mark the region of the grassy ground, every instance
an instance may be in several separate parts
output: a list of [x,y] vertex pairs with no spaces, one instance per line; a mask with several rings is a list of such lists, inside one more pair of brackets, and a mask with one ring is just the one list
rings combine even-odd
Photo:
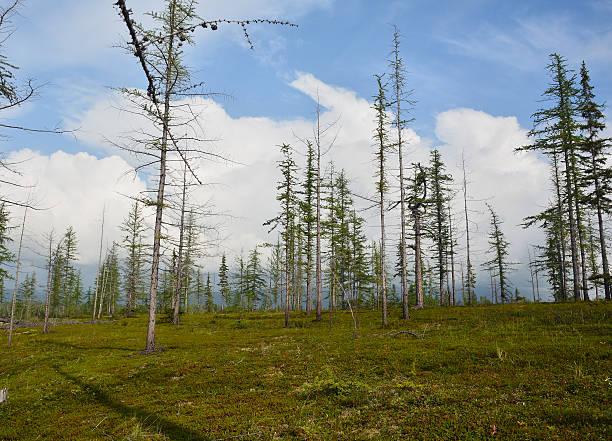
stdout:
[[[395,310],[388,329],[381,329],[378,313],[360,313],[359,339],[353,339],[351,314],[337,312],[332,330],[327,316],[320,324],[302,314],[292,317],[292,328],[282,328],[282,314],[208,315],[186,316],[178,328],[162,319],[157,328],[158,343],[167,350],[146,356],[137,354],[144,345],[146,318],[125,319],[109,324],[56,326],[50,334],[42,336],[40,328],[18,329],[12,349],[6,350],[7,335],[0,333],[0,388],[9,388],[9,402],[0,406],[0,439],[5,440],[286,440],[446,440],[509,439],[558,440],[612,440],[610,401],[612,389],[611,344],[612,338],[612,303],[512,305],[465,308],[433,308],[414,312],[412,321],[402,322]],[[404,333],[393,337],[389,332],[403,329],[425,334],[422,339]]]

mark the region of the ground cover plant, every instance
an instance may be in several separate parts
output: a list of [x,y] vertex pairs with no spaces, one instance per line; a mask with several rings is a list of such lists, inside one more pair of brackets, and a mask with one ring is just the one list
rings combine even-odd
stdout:
[[9,400],[0,407],[0,440],[214,440],[227,439],[340,440],[369,439],[402,440],[482,439],[559,440],[608,439],[612,436],[609,402],[612,389],[610,354],[612,323],[610,302],[556,304],[513,304],[459,308],[434,307],[411,312],[412,320],[401,320],[401,310],[390,310],[388,327],[380,328],[379,311],[359,312],[358,338],[353,338],[353,322],[349,312],[335,312],[333,327],[300,313],[291,314],[291,327],[283,328],[282,313],[216,314],[185,315],[180,326],[172,326],[169,316],[158,324],[158,344],[165,350],[142,356],[144,316],[97,324],[53,326],[44,336],[40,327],[17,328],[12,348],[3,350],[0,360],[0,389],[9,388]]

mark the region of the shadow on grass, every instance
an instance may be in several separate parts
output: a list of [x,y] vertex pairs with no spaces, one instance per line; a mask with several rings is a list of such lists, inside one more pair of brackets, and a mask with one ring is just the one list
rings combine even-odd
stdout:
[[140,408],[127,406],[113,399],[97,385],[87,383],[79,379],[64,372],[55,366],[55,371],[63,377],[81,388],[86,393],[95,397],[96,401],[104,405],[125,417],[136,417],[143,426],[148,421],[155,421],[156,430],[160,432],[171,441],[205,441],[209,439],[202,436],[202,435],[174,422],[167,420]]

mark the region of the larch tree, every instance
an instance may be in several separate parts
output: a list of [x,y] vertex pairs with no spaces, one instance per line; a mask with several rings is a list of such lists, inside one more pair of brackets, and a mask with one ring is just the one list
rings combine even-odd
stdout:
[[580,129],[582,134],[580,147],[587,156],[588,160],[582,183],[587,189],[585,196],[585,203],[596,211],[599,237],[599,244],[603,273],[595,277],[603,280],[604,290],[606,300],[612,300],[612,282],[607,254],[604,220],[604,214],[612,212],[612,166],[608,163],[610,155],[611,139],[601,137],[602,131],[606,128],[604,115],[602,111],[603,106],[595,101],[595,96],[588,71],[583,61],[580,72],[580,111],[582,118]]
[[392,147],[389,137],[388,130],[389,117],[388,112],[391,105],[387,98],[387,85],[382,75],[375,75],[377,82],[378,89],[377,94],[374,98],[373,108],[376,116],[375,120],[376,124],[374,135],[375,144],[376,170],[375,177],[377,178],[376,189],[380,211],[380,231],[381,235],[380,252],[381,293],[382,313],[382,325],[387,326],[387,299],[385,251],[386,234],[385,227],[385,212],[387,208],[385,204],[385,197],[388,191],[388,185],[386,167],[387,157]]
[[499,292],[502,302],[506,302],[512,298],[511,284],[508,278],[508,274],[512,269],[513,264],[508,261],[509,245],[510,245],[501,229],[502,221],[493,209],[491,205],[487,203],[486,205],[489,211],[491,217],[490,221],[491,229],[489,233],[489,238],[488,242],[490,246],[489,251],[494,257],[482,265],[491,271],[492,277],[497,276],[499,283]]
[[413,176],[408,182],[408,208],[411,214],[413,225],[414,244],[413,247],[415,254],[415,269],[414,273],[415,281],[416,302],[415,309],[422,309],[424,306],[424,286],[422,248],[423,227],[422,222],[428,206],[428,182],[427,171],[419,164],[413,164]]
[[475,293],[475,275],[471,259],[470,248],[470,227],[468,205],[468,198],[467,185],[468,183],[466,175],[466,167],[464,154],[462,151],[462,169],[463,173],[462,186],[464,206],[466,239],[466,282],[464,286],[467,290],[467,295],[468,305],[472,306]]
[[[550,57],[550,62],[547,67],[551,80],[549,87],[543,94],[544,98],[551,103],[551,107],[538,110],[533,116],[534,128],[528,133],[535,141],[530,145],[520,147],[519,150],[530,150],[537,151],[551,158],[554,174],[553,178],[556,194],[556,210],[557,222],[562,223],[566,215],[569,232],[573,293],[574,299],[579,301],[583,287],[581,283],[581,242],[580,220],[581,210],[580,197],[577,185],[579,178],[578,136],[577,138],[579,108],[578,97],[580,92],[576,87],[574,74],[567,66],[566,60],[554,52]],[[564,240],[557,238],[562,248]],[[561,250],[562,260],[565,251]],[[561,233],[563,228],[559,225]],[[565,274],[561,277],[565,280]]]
[[304,265],[306,270],[306,312],[309,317],[311,311],[312,271],[313,267],[314,241],[316,234],[315,228],[317,219],[316,214],[317,179],[316,156],[314,145],[311,141],[307,140],[306,145],[307,149],[306,164],[304,171],[304,179],[302,183],[302,198],[300,202],[300,216],[302,220],[300,224],[300,230],[304,237],[304,244],[303,249],[305,257]]
[[243,20],[202,20],[196,15],[196,0],[166,0],[164,11],[149,14],[157,28],[147,29],[133,18],[125,0],[117,0],[116,5],[129,33],[128,51],[137,58],[147,81],[147,92],[136,89],[123,89],[123,93],[146,117],[155,128],[155,132],[141,139],[132,139],[129,145],[121,146],[126,150],[149,158],[144,166],[157,164],[158,168],[157,189],[152,191],[156,196],[147,200],[147,204],[156,208],[152,253],[151,280],[149,295],[149,317],[144,355],[155,350],[155,329],[157,305],[157,297],[165,190],[169,161],[174,157],[182,162],[196,182],[201,183],[191,166],[188,156],[219,157],[199,146],[205,139],[197,131],[199,126],[193,122],[195,112],[190,106],[176,102],[182,98],[207,95],[198,92],[199,84],[192,84],[189,70],[183,62],[183,44],[194,44],[193,32],[199,28],[216,31],[221,24],[232,23],[242,27],[246,40],[252,45],[247,29],[247,23],[266,23],[295,26],[287,22],[257,19]]
[[221,260],[219,271],[219,280],[218,284],[222,300],[225,308],[229,307],[231,302],[231,292],[229,280],[229,268],[227,264],[225,254],[223,254]]
[[430,213],[431,222],[430,233],[434,246],[437,259],[436,268],[439,278],[439,285],[440,305],[450,305],[450,300],[444,294],[444,281],[447,273],[446,256],[448,245],[450,240],[448,232],[449,224],[447,212],[447,206],[450,200],[450,188],[449,186],[452,181],[452,176],[446,173],[445,166],[437,149],[433,149],[430,154],[430,164],[428,168],[430,195],[428,204],[431,208]]
[[409,315],[407,275],[406,218],[406,193],[404,175],[403,154],[404,140],[402,136],[403,132],[407,125],[413,119],[406,119],[404,115],[414,103],[409,98],[412,92],[406,88],[406,72],[402,58],[400,54],[400,33],[398,27],[394,25],[393,46],[389,61],[390,75],[390,84],[394,101],[392,106],[394,115],[392,123],[396,130],[396,148],[398,156],[399,174],[400,199],[399,203],[400,209],[400,223],[401,227],[400,246],[400,274],[402,297],[402,318],[407,319]]
[[4,286],[4,281],[10,277],[8,272],[6,266],[13,262],[15,258],[14,254],[10,251],[8,246],[12,239],[9,233],[11,229],[9,224],[10,220],[10,216],[5,203],[1,201],[0,206],[0,285]]
[[291,274],[291,254],[293,250],[293,244],[294,232],[296,227],[295,222],[297,213],[297,202],[296,189],[297,179],[296,175],[298,168],[293,158],[291,146],[283,143],[280,147],[282,158],[278,163],[279,168],[282,176],[278,183],[277,187],[278,193],[276,198],[279,202],[281,206],[280,213],[275,217],[265,222],[264,224],[271,227],[270,232],[278,226],[282,228],[281,235],[284,244],[285,260],[285,326],[289,327],[290,298],[292,291],[290,284]]
[[122,247],[126,254],[123,264],[123,286],[126,297],[126,303],[125,307],[127,317],[132,317],[134,313],[135,307],[142,285],[144,261],[144,247],[143,242],[146,229],[142,208],[138,201],[134,201],[128,214],[120,228],[121,231],[124,235],[122,242]]

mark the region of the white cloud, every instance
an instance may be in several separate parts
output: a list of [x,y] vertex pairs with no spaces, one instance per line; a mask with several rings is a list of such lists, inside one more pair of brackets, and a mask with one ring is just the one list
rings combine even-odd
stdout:
[[[438,114],[436,121],[436,136],[442,144],[439,148],[443,159],[459,184],[461,152],[465,151],[469,172],[472,221],[478,224],[478,230],[473,229],[473,259],[477,265],[486,260],[488,220],[483,201],[490,201],[505,221],[504,229],[511,243],[511,259],[525,263],[528,244],[538,242],[538,230],[523,230],[519,225],[525,216],[536,213],[546,202],[548,195],[548,166],[531,153],[516,154],[513,149],[527,143],[526,131],[520,127],[515,117],[497,117],[471,109],[454,109]],[[219,103],[209,100],[195,100],[191,103],[203,112],[200,121],[208,137],[219,140],[203,146],[224,154],[240,164],[200,161],[198,172],[204,182],[218,184],[201,188],[194,196],[200,202],[211,201],[217,212],[232,215],[207,222],[224,225],[219,235],[225,239],[220,250],[232,255],[274,239],[261,224],[278,212],[276,197],[278,145],[287,141],[303,154],[304,148],[297,138],[312,137],[314,121],[301,118],[282,120],[260,117],[231,118]],[[48,158],[38,155],[27,173],[38,177],[41,188],[48,188],[48,199],[58,202],[58,215],[53,211],[43,215],[62,225],[73,224],[82,239],[85,261],[95,260],[101,204],[103,200],[112,201],[114,219],[108,223],[109,229],[116,228],[127,211],[129,203],[118,196],[113,188],[119,186],[122,193],[133,194],[145,187],[142,179],[130,184],[116,179],[134,158],[115,156],[98,160],[86,154],[72,155],[58,152]],[[322,124],[338,121],[330,133],[330,139],[337,135],[336,144],[323,161],[333,159],[337,170],[345,167],[355,193],[371,197],[374,193],[372,133],[374,118],[370,103],[349,90],[329,85],[306,73],[298,73],[291,86],[316,100],[317,94],[323,107]],[[73,116],[73,123],[83,128],[76,135],[80,140],[115,153],[121,153],[102,141],[99,132],[113,140],[127,130],[138,128],[142,121],[128,113],[121,113],[107,103],[115,98],[107,97],[93,105],[83,114]],[[409,143],[405,158],[406,163],[428,161],[431,143],[410,129],[404,134]],[[369,232],[373,238],[378,237],[377,217],[373,211],[363,213],[370,223]],[[524,292],[528,279],[523,266],[512,279]],[[389,216],[391,234],[397,236],[399,228],[393,214]],[[456,202],[458,227],[462,220],[459,196]],[[207,264],[212,270],[219,264],[216,257]],[[36,227],[43,231],[48,228],[45,220]],[[389,162],[389,168],[396,168],[394,155]],[[302,164],[304,157],[298,153],[295,158]],[[390,237],[390,244],[397,242],[397,237]],[[486,287],[488,278],[480,280]],[[361,207],[369,204],[357,201]]]
[[[68,154],[60,150],[48,156],[25,149],[10,153],[9,161],[20,162],[18,168],[24,177],[23,184],[36,184],[32,197],[43,210],[29,212],[26,228],[30,237],[42,243],[42,236],[54,227],[56,234],[63,234],[69,225],[76,231],[79,244],[79,263],[87,265],[97,263],[99,246],[100,226],[103,206],[106,206],[105,230],[106,244],[122,240],[118,229],[129,209],[131,201],[123,195],[134,195],[145,188],[144,182],[137,177],[133,180],[133,174],[129,175],[131,168],[126,162],[117,156],[110,156],[99,159],[87,153]],[[13,207],[13,220],[20,218],[22,209]],[[23,194],[13,194],[24,200]]]
[[[537,229],[524,230],[520,225],[526,216],[536,214],[544,207],[549,196],[549,168],[533,153],[528,152],[514,153],[515,148],[529,144],[526,130],[520,127],[515,117],[495,117],[483,112],[470,109],[454,109],[439,114],[437,118],[436,135],[444,143],[440,150],[458,185],[462,177],[461,164],[461,153],[465,152],[468,175],[468,195],[473,201],[469,203],[471,222],[478,226],[478,230],[472,233],[473,261],[478,265],[490,259],[485,253],[488,248],[489,215],[483,202],[488,201],[504,221],[503,230],[510,243],[510,260],[521,263],[516,274],[511,276],[512,281],[526,294],[528,277],[527,262],[527,249],[530,244],[537,244],[541,234]],[[463,217],[462,197],[460,193],[455,204],[455,208]],[[485,286],[489,282],[483,279]],[[469,229],[474,230],[474,225]]]

